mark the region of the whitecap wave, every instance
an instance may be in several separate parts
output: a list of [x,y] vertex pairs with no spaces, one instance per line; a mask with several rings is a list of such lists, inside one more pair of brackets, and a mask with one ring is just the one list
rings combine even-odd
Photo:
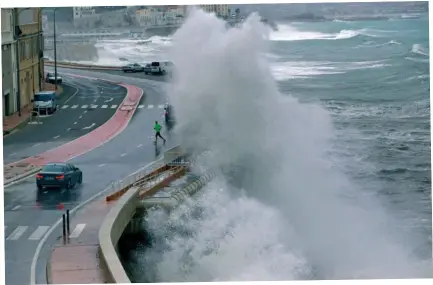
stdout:
[[313,40],[334,40],[347,39],[355,37],[359,35],[359,31],[353,30],[342,30],[337,33],[324,33],[313,31],[302,31],[292,26],[288,25],[280,25],[278,31],[273,31],[270,36],[270,40],[275,41],[290,41]]
[[429,53],[427,49],[420,44],[413,44],[411,51],[413,53],[418,55],[427,56],[428,58],[429,54]]

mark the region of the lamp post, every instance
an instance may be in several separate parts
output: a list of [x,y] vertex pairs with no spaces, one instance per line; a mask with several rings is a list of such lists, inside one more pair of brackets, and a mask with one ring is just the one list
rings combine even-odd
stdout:
[[56,12],[57,8],[54,8],[53,11],[53,26],[54,24],[53,30],[54,36],[53,34],[54,54],[54,66],[55,72],[54,70],[55,80],[55,89],[57,92],[57,61],[56,44]]

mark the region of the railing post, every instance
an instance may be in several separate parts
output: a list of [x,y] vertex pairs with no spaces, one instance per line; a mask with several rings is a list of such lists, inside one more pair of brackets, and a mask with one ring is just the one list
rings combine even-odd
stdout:
[[62,222],[63,236],[63,240],[65,244],[66,241],[66,227],[65,214],[62,214]]
[[69,209],[67,209],[66,214],[67,230],[68,237],[70,234],[70,218]]

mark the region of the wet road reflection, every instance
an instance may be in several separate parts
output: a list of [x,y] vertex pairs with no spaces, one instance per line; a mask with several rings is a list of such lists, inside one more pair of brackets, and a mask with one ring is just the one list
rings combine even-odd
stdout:
[[78,204],[81,199],[81,189],[82,187],[78,185],[71,189],[64,189],[52,188],[40,190],[36,190],[36,202],[41,209],[46,210],[58,210],[63,208],[69,208],[74,205]]

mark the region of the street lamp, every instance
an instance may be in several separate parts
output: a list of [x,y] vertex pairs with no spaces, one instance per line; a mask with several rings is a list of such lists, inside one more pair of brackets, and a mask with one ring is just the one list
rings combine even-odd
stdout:
[[56,12],[57,8],[54,8],[53,11],[53,26],[54,24],[53,30],[54,36],[53,34],[54,40],[53,38],[54,50],[54,57],[55,81],[55,89],[57,92],[57,61],[56,44]]

